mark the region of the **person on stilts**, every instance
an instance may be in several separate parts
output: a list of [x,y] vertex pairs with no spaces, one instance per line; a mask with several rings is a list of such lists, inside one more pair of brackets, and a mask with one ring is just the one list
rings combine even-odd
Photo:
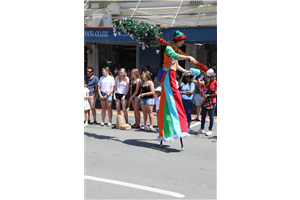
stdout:
[[[174,139],[180,138],[182,149],[184,149],[182,141],[182,137],[189,137],[187,126],[187,120],[184,108],[182,103],[180,91],[178,89],[176,83],[176,71],[178,70],[182,72],[192,74],[191,70],[185,70],[178,64],[178,60],[186,60],[192,63],[198,62],[191,56],[180,55],[174,51],[172,47],[168,45],[165,50],[164,55],[164,59],[163,64],[159,72],[159,78],[162,83],[161,90],[160,110],[158,118],[159,135],[156,140],[161,141],[161,147],[162,145],[162,141],[167,142],[173,142],[173,138]],[[183,44],[186,37],[183,33],[177,30],[172,36],[173,46],[180,48]]]

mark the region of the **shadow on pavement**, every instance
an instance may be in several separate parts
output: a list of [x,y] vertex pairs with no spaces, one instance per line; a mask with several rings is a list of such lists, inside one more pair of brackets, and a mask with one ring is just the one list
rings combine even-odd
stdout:
[[104,139],[109,140],[113,140],[123,142],[117,139],[116,138],[116,137],[107,136],[103,135],[98,135],[93,133],[85,132],[84,131],[84,135],[88,136],[89,137],[93,137],[97,139],[102,139],[103,140]]
[[142,142],[144,141],[133,139],[129,139],[131,140],[126,140],[122,142],[125,144],[126,144],[134,146],[143,147],[152,149],[167,153],[181,152],[181,150],[169,148],[167,147],[171,147],[167,145],[163,145],[161,148],[159,143],[160,142],[154,139],[149,140],[152,141],[157,141],[157,144],[146,142]]
[[122,141],[115,137],[108,136],[102,135],[98,135],[94,133],[86,132],[84,132],[84,135],[98,139],[105,140],[111,140],[123,143],[129,145],[140,147],[143,147],[151,149],[156,150],[167,153],[181,152],[181,150],[169,148],[167,148],[171,146],[167,145],[163,145],[161,148],[159,142],[154,139],[145,139],[143,140],[156,141],[157,143],[158,144],[146,142],[140,140],[132,139]]

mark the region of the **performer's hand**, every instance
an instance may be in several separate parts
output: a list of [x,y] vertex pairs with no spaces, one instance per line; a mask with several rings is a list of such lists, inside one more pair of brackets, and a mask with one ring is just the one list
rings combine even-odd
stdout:
[[198,63],[196,62],[198,61],[194,60],[196,59],[191,56],[189,56],[187,60],[188,61],[194,64]]
[[194,73],[192,71],[188,70],[187,69],[185,73],[189,75],[192,75]]

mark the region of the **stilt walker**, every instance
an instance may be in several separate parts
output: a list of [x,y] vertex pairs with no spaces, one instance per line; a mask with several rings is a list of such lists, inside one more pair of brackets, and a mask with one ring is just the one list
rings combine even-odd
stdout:
[[[150,43],[153,43],[153,49],[155,39],[161,44],[165,45],[166,49],[164,53],[164,59],[163,64],[160,69],[158,75],[159,80],[162,82],[161,96],[158,119],[159,135],[157,138],[162,148],[162,141],[167,142],[173,142],[173,139],[181,138],[180,139],[182,151],[184,148],[182,138],[185,137],[189,137],[187,126],[187,120],[180,93],[177,87],[176,80],[176,71],[178,70],[182,72],[193,74],[192,71],[184,69],[178,65],[178,60],[185,60],[192,63],[201,71],[206,72],[209,68],[194,59],[193,57],[186,54],[179,49],[182,45],[186,36],[181,32],[177,30],[172,36],[172,42],[166,42],[161,36],[162,33],[160,28],[146,22],[139,22],[130,18],[120,18],[112,20],[113,28],[113,32],[116,36],[121,34],[120,30],[128,34],[133,39],[135,38],[139,43],[143,45],[142,50],[150,46]],[[159,53],[158,49],[155,53]],[[117,28],[120,31],[117,33]]]
[[[184,149],[182,139],[184,137],[189,137],[187,126],[187,120],[184,108],[182,102],[180,93],[177,87],[176,80],[176,71],[179,70],[179,71],[192,74],[192,72],[184,69],[178,65],[178,60],[186,60],[195,63],[196,61],[193,57],[189,56],[181,55],[175,52],[171,46],[167,45],[164,54],[164,61],[159,73],[159,78],[162,83],[161,96],[158,119],[159,135],[156,140],[161,141],[161,147],[162,145],[162,141],[167,142],[173,142],[173,139],[181,138],[180,139],[182,150]],[[172,37],[173,45],[177,47],[181,47],[186,37],[183,33],[177,30]]]

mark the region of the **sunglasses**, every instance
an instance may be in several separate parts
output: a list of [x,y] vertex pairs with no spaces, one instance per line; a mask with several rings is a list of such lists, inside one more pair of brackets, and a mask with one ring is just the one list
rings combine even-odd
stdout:
[[92,73],[92,71],[87,71],[87,73]]

